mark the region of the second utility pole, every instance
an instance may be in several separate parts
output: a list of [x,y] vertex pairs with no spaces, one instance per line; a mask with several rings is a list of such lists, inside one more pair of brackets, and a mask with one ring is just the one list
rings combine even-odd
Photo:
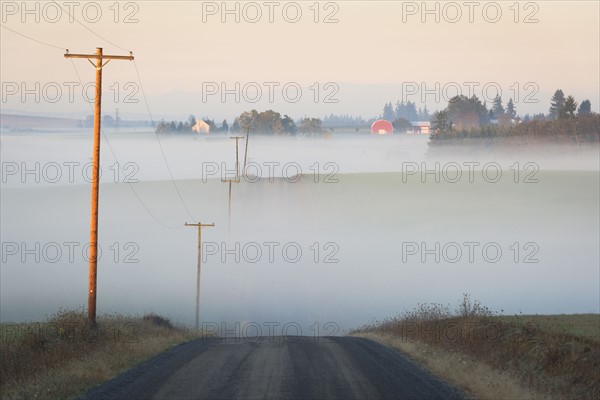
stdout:
[[236,143],[236,161],[235,163],[236,173],[234,181],[230,179],[222,180],[222,182],[229,182],[228,208],[228,239],[230,239],[231,214],[231,200],[232,182],[238,183],[240,182],[239,169],[239,157],[238,144],[239,140],[244,138],[241,136],[230,136],[231,139],[235,139]]
[[199,311],[200,289],[201,265],[201,231],[202,227],[215,227],[214,223],[210,224],[202,224],[200,221],[196,224],[188,224],[186,221],[185,226],[192,226],[197,227],[198,231],[198,253],[197,270],[196,293],[196,308],[195,325],[195,329],[198,330],[199,328]]

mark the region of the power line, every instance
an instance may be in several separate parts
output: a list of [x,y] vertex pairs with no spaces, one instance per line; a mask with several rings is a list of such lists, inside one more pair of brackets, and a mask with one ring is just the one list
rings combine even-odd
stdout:
[[[160,150],[171,180],[184,209],[188,216],[193,220],[195,219],[184,200],[180,190],[175,180],[167,159],[161,142],[156,129],[155,123],[150,110],[149,105],[137,66],[134,60],[134,65],[136,73],[144,99],[146,109],[151,120],[152,125]],[[180,229],[180,227],[166,225],[155,216],[146,205],[130,183],[126,182],[142,206],[154,220],[164,227],[170,229]],[[66,47],[56,46],[39,40],[16,31],[1,24],[0,26],[16,34],[33,41],[56,49],[67,50]],[[96,33],[87,27],[66,11],[73,19],[84,28],[96,36],[122,50],[130,51],[122,47]],[[103,138],[116,161],[119,161],[109,141],[104,132],[104,129],[101,129]],[[83,84],[76,67],[72,60],[70,60],[81,85]],[[54,1],[59,6],[62,10],[62,6]]]
[[13,29],[9,28],[4,25],[0,25],[0,27],[1,27],[10,31],[16,34],[33,41],[50,47],[55,48],[62,50],[69,50],[65,48],[67,47],[62,47],[53,45],[39,40],[26,35],[19,32]]
[[[158,223],[165,228],[170,229],[181,229],[181,226],[171,226],[164,223],[157,217],[153,214],[141,198],[130,182],[126,182],[128,186],[147,213]],[[120,163],[112,146],[105,133],[103,128],[101,129],[102,137],[106,143],[111,153],[118,164],[120,169],[122,164]],[[72,59],[70,59],[72,65],[79,81],[83,87],[83,84],[77,69]],[[91,110],[92,108],[90,103]]]
[[[186,212],[190,218],[195,219],[186,204],[175,180],[168,162],[165,155],[164,150],[157,133],[156,128],[145,93],[137,65],[134,60],[134,65],[146,107],[149,116],[151,120],[152,126],[159,145],[162,156],[178,196]],[[99,38],[109,43],[118,48],[131,53],[131,51],[113,42],[98,34],[86,26],[67,11],[66,11],[69,16],[85,29]],[[64,10],[61,5],[54,1],[53,2],[59,7]]]
[[64,9],[60,4],[55,1],[52,2],[54,3],[69,15],[69,17],[91,33],[101,39],[124,51],[131,52],[129,49],[126,49],[103,37],[92,30],[79,21],[75,16],[69,13],[69,11]]
[[134,59],[133,63],[138,79],[148,114],[150,117],[153,129],[158,143],[161,151],[162,156],[168,171],[172,182],[183,206],[185,209],[189,217],[195,220],[185,202],[183,198],[176,182],[174,178],[170,167],[165,155],[164,150],[157,131],[154,120],[151,113],[145,92],[137,66],[137,65]]

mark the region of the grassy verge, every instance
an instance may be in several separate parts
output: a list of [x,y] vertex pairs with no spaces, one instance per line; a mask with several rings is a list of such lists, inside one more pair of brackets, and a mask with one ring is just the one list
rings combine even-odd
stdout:
[[87,323],[86,316],[82,311],[60,311],[42,323],[12,324],[0,324],[0,398],[5,399],[29,399],[33,398],[60,399],[73,397],[86,389],[109,379],[133,365],[164,351],[176,344],[190,340],[196,337],[193,332],[173,326],[168,319],[155,315],[148,315],[138,318],[114,314],[99,317],[96,328],[90,328]]
[[472,303],[466,294],[463,301],[456,311],[441,305],[421,305],[418,309],[393,318],[361,327],[350,334],[370,338],[405,352],[425,365],[438,375],[460,387],[474,397],[484,399],[496,399],[500,398],[521,399],[553,398],[558,399],[600,399],[600,315],[524,316],[497,316],[477,302]]

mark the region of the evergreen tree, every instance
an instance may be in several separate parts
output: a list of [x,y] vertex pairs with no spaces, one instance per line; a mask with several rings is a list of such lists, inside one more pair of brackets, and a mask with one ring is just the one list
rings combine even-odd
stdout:
[[404,102],[397,101],[396,103],[395,112],[395,117],[396,119],[400,118],[404,118],[405,115],[404,110],[404,106],[405,108]]
[[575,112],[577,108],[577,104],[578,105],[573,96],[569,95],[565,101],[563,109],[564,118],[571,118],[575,116]]
[[222,123],[221,130],[225,132],[228,132],[229,130],[229,126],[226,119],[224,119]]
[[578,109],[578,115],[588,114],[591,113],[591,105],[590,101],[586,99],[587,100],[582,101]]
[[420,120],[423,121],[429,121],[430,119],[430,115],[426,105],[425,105],[423,109],[423,111],[420,117]]
[[513,102],[512,98],[510,98],[508,103],[507,106],[506,112],[510,117],[511,119],[515,119],[515,118],[517,115],[516,109]]
[[383,114],[382,118],[386,120],[390,121],[394,120],[394,115],[395,115],[393,107],[391,101],[384,106]]
[[240,131],[240,125],[239,118],[235,118],[234,121],[234,122],[229,132],[236,133]]
[[564,94],[562,90],[558,89],[554,94],[551,100],[551,106],[549,110],[549,117],[552,119],[556,119],[564,117],[564,110],[565,98]]
[[418,116],[416,108],[416,104],[409,101],[408,100],[405,107],[406,111],[406,115],[405,119],[409,121],[416,121],[418,120]]
[[434,133],[438,131],[442,132],[447,131],[451,129],[451,123],[449,119],[448,112],[444,110],[435,113],[432,120],[432,129]]
[[502,100],[501,98],[498,94],[494,99],[492,109],[496,118],[498,118],[505,113],[505,109],[502,105]]

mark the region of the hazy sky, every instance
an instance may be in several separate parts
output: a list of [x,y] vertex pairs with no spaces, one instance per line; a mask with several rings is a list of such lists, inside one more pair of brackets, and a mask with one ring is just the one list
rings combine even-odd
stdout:
[[[479,98],[493,97],[497,88],[501,88],[503,99],[514,98],[519,113],[547,112],[552,93],[559,87],[580,101],[589,97],[596,112],[599,104],[599,5],[597,1],[469,2],[340,1],[334,2],[252,2],[221,2],[161,1],[119,2],[77,3],[72,9],[76,22],[69,22],[68,3],[58,2],[63,8],[63,16],[57,17],[58,6],[51,2],[26,2],[31,13],[24,13],[23,2],[2,3],[2,24],[21,33],[72,52],[91,53],[100,45],[110,54],[126,54],[125,49],[132,49],[154,116],[196,113],[218,118],[232,116],[251,108],[272,108],[296,116],[347,113],[368,117],[380,113],[385,102],[406,99],[431,109],[443,108],[446,104],[444,97],[454,95],[458,89],[468,95],[471,87]],[[2,28],[0,65],[3,85],[2,108],[52,112],[86,111],[78,101],[64,103],[69,90],[64,83],[78,81],[70,62],[62,57],[63,50],[42,45]],[[47,82],[57,82],[64,90],[61,102],[50,102],[6,93],[6,82],[30,85],[36,80],[42,89]],[[135,69],[129,62],[115,61],[105,71],[105,92],[137,81]],[[105,98],[119,106],[123,113],[146,113],[138,93],[140,103],[132,104]],[[83,81],[93,81],[93,69],[83,60],[76,60],[75,64]],[[262,92],[261,102],[251,103],[257,92],[251,84],[244,93],[243,86],[256,81]],[[238,104],[233,93],[221,99],[221,81],[241,97]],[[291,101],[296,83],[304,89],[299,101]],[[207,86],[215,82],[218,92],[208,95]],[[273,101],[268,101],[269,87],[264,82],[272,82]],[[281,89],[287,84],[291,88],[287,99]],[[325,95],[338,103],[324,102]],[[320,97],[315,100],[316,86]]]

